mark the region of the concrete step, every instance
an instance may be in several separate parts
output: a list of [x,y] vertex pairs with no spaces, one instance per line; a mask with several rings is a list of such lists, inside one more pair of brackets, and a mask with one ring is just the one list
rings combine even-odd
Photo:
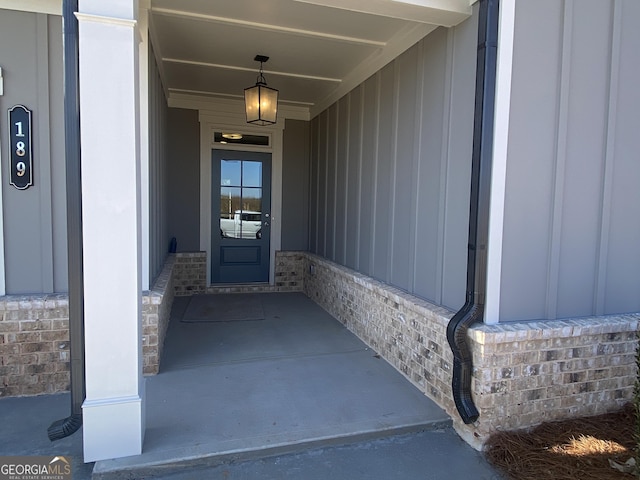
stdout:
[[298,455],[314,450],[356,447],[365,443],[391,441],[396,437],[419,434],[423,436],[428,432],[440,432],[430,440],[434,445],[443,437],[442,432],[449,431],[454,436],[450,420],[441,419],[434,420],[369,428],[365,425],[345,425],[351,432],[346,434],[324,435],[318,431],[309,433],[309,437],[286,441],[280,436],[273,438],[265,438],[262,446],[239,447],[236,442],[230,442],[229,449],[220,449],[220,443],[193,445],[166,450],[149,455],[123,458],[114,460],[96,462],[91,480],[123,480],[172,477],[176,475],[192,475],[188,478],[214,478],[210,477],[192,476],[198,472],[203,472],[227,465],[248,462],[257,462],[271,458],[289,455]]

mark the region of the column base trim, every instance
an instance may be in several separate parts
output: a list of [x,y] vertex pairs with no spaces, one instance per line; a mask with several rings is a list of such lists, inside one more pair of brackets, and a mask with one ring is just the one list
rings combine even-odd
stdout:
[[123,457],[141,454],[145,430],[145,400],[143,391],[142,395],[136,395],[103,399],[86,400],[83,404],[83,434],[84,462],[90,462]]

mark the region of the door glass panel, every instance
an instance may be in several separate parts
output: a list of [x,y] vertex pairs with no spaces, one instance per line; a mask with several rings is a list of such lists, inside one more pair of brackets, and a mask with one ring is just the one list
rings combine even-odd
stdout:
[[262,163],[253,161],[242,161],[242,186],[247,187],[262,187]]
[[240,227],[236,225],[235,216],[235,212],[241,210],[241,188],[237,187],[220,187],[220,233],[221,237],[238,238],[240,231]]
[[221,160],[220,211],[220,235],[224,238],[247,239],[260,239],[262,223],[262,163],[254,161],[234,160]]
[[241,186],[242,170],[242,162],[238,160],[221,160],[221,186]]

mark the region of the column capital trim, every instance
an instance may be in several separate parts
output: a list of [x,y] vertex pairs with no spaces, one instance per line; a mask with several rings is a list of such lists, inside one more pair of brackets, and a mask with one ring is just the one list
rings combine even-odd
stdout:
[[76,12],[75,15],[79,22],[89,22],[105,24],[135,28],[137,25],[137,20],[122,18],[102,16],[100,15],[87,14],[79,12]]

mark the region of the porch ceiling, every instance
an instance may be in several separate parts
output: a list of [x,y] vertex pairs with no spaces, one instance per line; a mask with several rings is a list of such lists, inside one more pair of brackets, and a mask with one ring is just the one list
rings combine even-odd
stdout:
[[255,84],[259,64],[253,60],[256,54],[269,55],[264,71],[268,85],[280,90],[280,104],[307,108],[311,117],[317,114],[397,56],[439,26],[454,26],[470,16],[472,0],[179,0],[151,0],[150,29],[163,83],[169,98],[189,96],[210,98],[241,99],[244,88]]

